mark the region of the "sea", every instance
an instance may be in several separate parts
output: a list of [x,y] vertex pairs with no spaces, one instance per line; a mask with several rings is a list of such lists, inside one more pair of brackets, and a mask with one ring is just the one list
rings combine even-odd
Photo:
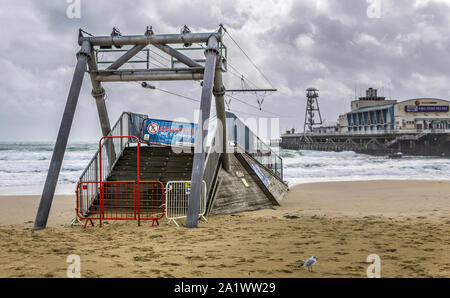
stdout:
[[[450,180],[450,158],[405,156],[401,159],[393,159],[382,156],[373,156],[351,152],[336,152],[302,151],[285,150],[274,147],[273,149],[283,158],[284,168],[284,179],[291,185],[315,182],[345,181],[384,180]],[[0,142],[0,195],[41,195],[53,151],[54,143],[46,142]],[[56,194],[73,194],[75,190],[75,185],[84,169],[98,149],[98,143],[92,142],[73,142],[68,144],[56,190]]]
[[[53,151],[54,143],[48,142],[0,142],[0,195],[34,195],[41,194],[45,182]],[[59,178],[56,194],[74,194],[75,190],[75,186],[80,176],[91,159],[98,149],[98,143],[91,142],[68,143]]]

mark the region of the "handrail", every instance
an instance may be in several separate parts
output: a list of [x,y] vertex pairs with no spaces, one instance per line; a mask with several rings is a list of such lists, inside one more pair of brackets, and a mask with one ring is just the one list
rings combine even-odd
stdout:
[[[90,179],[85,179],[87,172],[92,168],[90,167],[94,164],[94,160],[97,164],[96,168],[98,165],[98,158],[100,149],[98,149],[88,164],[88,165],[81,175],[80,174],[79,182],[96,181],[98,181],[98,179],[94,179],[88,180]],[[120,117],[113,127],[110,132],[107,136],[113,136],[116,131],[120,128],[121,136],[123,133],[123,120],[126,114],[129,118],[129,114],[128,112],[124,112]],[[128,130],[127,133],[129,130],[129,125],[127,125]],[[120,155],[118,157],[116,154],[116,159],[118,159]]]
[[[128,136],[107,136],[100,139],[99,144],[99,162],[100,166],[99,168],[99,172],[100,184],[103,180],[103,176],[102,173],[103,168],[102,157],[103,146],[111,140],[113,141],[117,139],[126,138],[128,139],[127,143],[131,139],[132,139],[136,140],[137,146],[137,181],[139,184],[140,178],[140,159],[139,161],[140,153],[140,145],[139,138],[134,136],[130,136],[126,135]],[[116,153],[114,162],[111,164],[107,164],[107,167],[108,171],[112,171],[111,170],[114,166],[115,162],[117,161],[121,154],[117,154]],[[110,175],[108,174],[104,176],[108,177]],[[120,151],[124,150],[121,147]],[[109,158],[107,161],[109,162]],[[102,141],[107,140],[104,142]]]
[[[252,157],[268,170],[272,172],[272,173],[283,181],[283,159],[263,141],[241,120],[234,114],[226,111],[227,118],[227,139],[235,144],[234,145],[242,150]],[[229,124],[228,120],[232,120],[234,122]]]
[[[109,150],[105,150],[107,154],[108,160],[115,160],[111,163],[108,163],[106,170],[105,178],[109,176],[115,163],[116,163],[125,147],[130,143],[130,138],[125,141],[121,138],[119,142],[112,140],[109,142],[104,142],[94,155],[86,168],[80,176],[78,185],[81,183],[85,183],[91,181],[100,181],[99,176],[101,172],[99,168],[99,157],[101,153],[101,150],[106,149],[107,145]],[[128,112],[124,112],[106,137],[122,136],[126,136],[129,134],[130,126],[129,119],[130,121],[130,115]],[[87,205],[88,209],[82,211],[87,212],[99,195],[99,190],[97,187],[87,199]],[[79,190],[77,187],[77,193]]]

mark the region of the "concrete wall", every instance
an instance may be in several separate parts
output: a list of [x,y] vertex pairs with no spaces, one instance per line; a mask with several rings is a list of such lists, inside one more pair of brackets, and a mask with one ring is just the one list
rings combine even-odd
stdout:
[[[281,202],[289,189],[289,187],[283,182],[278,178],[273,175],[271,171],[267,170],[264,166],[260,166],[259,167],[266,176],[268,179],[270,183],[267,187],[267,189],[272,195],[278,203],[279,204],[281,204]],[[248,164],[257,163],[253,158],[246,154],[243,155],[243,156],[245,160],[246,160]]]
[[[218,178],[220,182],[218,189],[214,198],[208,215],[230,214],[240,212],[271,208],[273,207],[273,203],[268,198],[234,155],[230,153],[230,163],[231,171],[229,173],[221,169]],[[248,187],[245,186],[241,179],[236,174],[236,172],[242,172],[244,175],[244,179],[248,182]]]
[[[229,173],[221,169],[219,173],[219,186],[210,208],[208,215],[231,214],[241,212],[272,208],[280,203],[288,190],[288,186],[274,176],[271,172],[266,170],[263,166],[259,165],[260,168],[268,178],[270,182],[269,186],[265,189],[261,188],[261,184],[258,180],[254,173],[249,173],[248,166],[242,164],[234,154],[230,154],[230,161],[231,171]],[[248,164],[255,163],[255,161],[245,153],[240,154]],[[237,172],[243,173],[244,177],[238,177]],[[243,183],[242,178],[246,180],[248,187]],[[274,199],[269,198],[267,191],[269,192]]]

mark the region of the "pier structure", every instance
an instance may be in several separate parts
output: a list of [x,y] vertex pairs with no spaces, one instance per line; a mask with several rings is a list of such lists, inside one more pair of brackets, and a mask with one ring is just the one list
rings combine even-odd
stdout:
[[[81,48],[77,55],[77,64],[74,74],[58,136],[33,229],[37,230],[45,228],[50,210],[66,147],[85,72],[88,68],[93,89],[92,94],[96,101],[103,136],[107,136],[112,131],[105,103],[106,93],[101,83],[108,82],[141,81],[152,81],[203,80],[203,85],[200,108],[199,127],[204,127],[204,123],[208,122],[211,105],[211,96],[215,93],[217,114],[225,124],[225,105],[223,99],[224,89],[219,72],[225,71],[226,63],[226,57],[224,48],[221,43],[223,32],[221,27],[216,32],[198,33],[192,33],[186,26],[181,34],[155,34],[150,26],[146,31],[143,35],[122,36],[119,31],[115,28],[110,36],[99,36],[85,35],[80,28],[78,41]],[[151,45],[174,58],[178,62],[185,66],[176,69],[172,63],[172,68],[165,68],[119,69],[149,45]],[[192,191],[189,214],[198,214],[201,188],[205,156],[204,150],[197,150],[194,159],[192,178]],[[130,47],[125,53],[103,70],[99,70],[95,55],[96,49],[110,49],[114,48]],[[180,44],[191,45],[195,43],[205,43],[205,60],[202,64],[171,47],[170,44]],[[202,147],[207,131],[202,130],[197,139],[197,148]],[[198,220],[196,216],[190,215],[187,226],[196,227]],[[109,141],[108,156],[114,161],[113,144]],[[228,165],[226,153],[224,159],[224,168]]]
[[404,154],[413,155],[450,156],[450,114],[449,110],[450,102],[444,99],[428,98],[418,98],[399,102],[378,96],[376,89],[370,88],[366,91],[366,96],[352,102],[350,112],[339,116],[338,122],[335,126],[317,127],[303,133],[288,132],[282,136],[281,148],[299,150],[344,151],[350,150],[357,152],[378,155],[386,155],[400,152]]
[[[194,136],[199,127],[193,123],[187,123],[151,118],[141,113],[124,112],[113,127],[106,140],[110,138],[114,140],[115,159],[111,160],[107,154],[108,142],[100,142],[100,147],[83,172],[76,187],[76,219],[85,220],[85,226],[98,220],[101,227],[104,220],[136,220],[139,226],[142,221],[152,220],[154,226],[164,217],[171,223],[178,225],[177,221],[187,218],[188,204],[192,189],[191,179],[195,157]],[[221,138],[219,138],[217,117],[210,122],[208,128],[210,134],[207,139],[204,171],[198,217],[205,220],[207,216],[257,210],[279,205],[289,187],[283,182],[283,160],[240,119],[234,113],[226,112],[227,135],[226,142],[229,146],[230,169],[226,171],[222,165]]]
[[[170,171],[179,171],[180,177],[189,181],[186,227],[191,228],[197,227],[205,180],[209,183],[213,183],[219,168],[228,173],[233,169],[230,159],[233,155],[229,150],[229,145],[224,97],[226,90],[222,81],[222,73],[227,71],[227,49],[222,40],[225,29],[221,24],[216,32],[194,33],[185,25],[180,34],[156,34],[150,25],[143,35],[122,35],[116,27],[109,36],[95,36],[80,29],[78,39],[80,49],[77,55],[77,62],[44,187],[34,225],[35,231],[46,227],[79,96],[85,73],[89,74],[92,87],[92,95],[95,99],[103,137],[100,142],[98,151],[84,172],[77,191],[77,197],[87,191],[90,197],[88,207],[82,214],[91,212],[91,207],[97,206],[103,215],[106,201],[117,194],[107,192],[114,181],[117,188],[127,186],[128,190],[124,195],[129,201],[124,202],[125,206],[131,204],[134,197],[134,217],[142,211],[137,203],[163,203],[164,188],[162,174],[153,181],[144,181],[141,177],[139,142],[142,136],[136,127],[136,121],[142,121],[138,114],[124,113],[117,123],[111,128],[106,103],[106,92],[102,84],[114,82],[136,82],[141,84],[146,81],[176,81],[185,80],[202,81],[202,90],[200,102],[200,112],[193,150],[192,161],[186,160],[179,170],[179,164],[175,163]],[[212,95],[215,97],[216,115],[221,128],[212,134],[217,134],[214,141],[215,147],[221,147],[217,155],[205,150],[209,127]],[[116,166],[121,163],[133,167],[136,173],[129,177],[121,176],[124,180],[109,181],[111,174],[117,175]],[[149,55],[150,51],[159,56],[163,54],[170,57],[170,66],[150,67]],[[150,161],[163,162],[157,158],[173,158],[164,150],[149,149],[141,151]],[[98,53],[113,53],[121,55],[110,61],[99,61]],[[150,187],[155,187],[158,198],[155,202],[148,198]],[[196,50],[204,53],[204,59],[199,59],[189,55]],[[147,66],[139,68],[125,68],[132,63],[141,63]],[[245,152],[251,159],[255,153]],[[139,57],[140,53],[146,55],[146,60]],[[189,166],[191,171],[186,171],[182,166]],[[134,145],[136,149],[126,149]],[[160,157],[151,159],[155,154]],[[141,201],[140,196],[148,199]],[[104,64],[108,65],[104,68],[99,68]],[[130,164],[130,159],[137,158]],[[260,175],[264,170],[257,170]],[[140,59],[132,60],[135,56]],[[155,49],[149,51],[150,46]],[[278,177],[282,184],[282,177]],[[186,174],[190,175],[188,180]],[[157,217],[152,218],[157,221]]]
[[450,132],[437,130],[433,132],[429,132],[375,133],[358,134],[350,133],[318,133],[306,134],[302,133],[296,134],[291,133],[282,135],[281,148],[295,150],[333,151],[337,152],[346,151],[353,151],[359,153],[375,155],[388,155],[401,152],[408,155],[450,157]]

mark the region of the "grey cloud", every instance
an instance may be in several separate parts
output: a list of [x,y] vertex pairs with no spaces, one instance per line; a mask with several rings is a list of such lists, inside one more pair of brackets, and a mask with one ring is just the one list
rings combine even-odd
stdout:
[[[320,101],[324,116],[330,122],[347,109],[355,87],[385,87],[385,93],[401,100],[414,97],[433,97],[448,98],[450,82],[447,73],[450,63],[445,57],[450,46],[450,7],[446,3],[431,1],[418,5],[409,0],[383,0],[383,19],[369,19],[366,14],[368,5],[367,0],[289,1],[215,1],[213,6],[210,1],[139,1],[90,1],[82,0],[82,19],[70,19],[66,17],[67,2],[63,0],[22,1],[1,1],[0,18],[0,32],[5,41],[0,46],[0,127],[0,140],[33,139],[51,140],[55,138],[69,88],[78,47],[76,39],[79,26],[97,35],[108,35],[115,25],[125,34],[142,34],[147,25],[152,25],[156,33],[177,33],[185,23],[194,30],[215,30],[221,22],[280,91],[266,99],[263,109],[288,117],[281,119],[281,128],[303,128],[305,89],[313,85],[321,89]],[[193,111],[199,104],[154,91],[144,90],[134,83],[104,84],[108,94],[107,103],[112,123],[124,110],[148,113],[155,117],[170,118],[183,116],[193,121]],[[96,139],[100,133],[94,102],[90,94],[90,82],[86,75],[74,123],[72,139]],[[230,63],[261,87],[268,87],[268,83],[264,80],[227,36]],[[159,87],[199,99],[200,88],[192,82],[160,82]],[[232,74],[225,74],[226,87],[240,87],[240,81]],[[232,100],[233,109],[255,114],[259,111]],[[242,97],[256,106],[256,98],[249,96]]]

